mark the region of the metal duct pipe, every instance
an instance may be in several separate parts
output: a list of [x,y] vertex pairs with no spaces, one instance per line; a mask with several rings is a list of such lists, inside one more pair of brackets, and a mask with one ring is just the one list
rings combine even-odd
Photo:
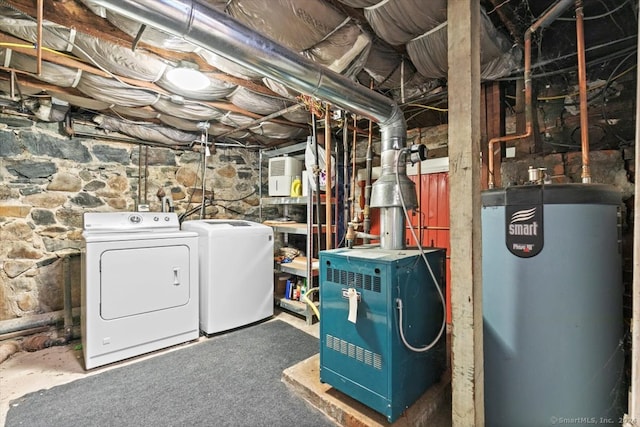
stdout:
[[[382,139],[383,175],[395,176],[392,165],[399,152],[405,145],[407,136],[406,123],[402,112],[394,101],[316,63],[292,51],[257,33],[210,5],[188,0],[96,0],[96,3],[142,23],[152,26],[214,52],[227,59],[301,92],[324,100],[336,106],[377,122],[381,129]],[[399,189],[394,179],[379,180],[373,187],[372,206],[381,208],[381,222],[386,224],[384,217],[388,208],[397,209],[400,205],[396,194],[402,190],[408,209],[415,198],[413,184],[402,170]],[[398,219],[393,224],[392,229],[404,232],[404,215],[395,215]],[[386,238],[380,242],[383,248],[392,248]],[[404,248],[404,238],[403,243],[399,248]]]
[[[406,146],[406,127],[402,135],[392,126],[381,129],[382,134],[381,147],[381,175],[372,187],[370,206],[380,208],[380,246],[384,249],[402,249],[406,247],[405,236],[404,214],[402,205],[401,194],[406,208],[411,209],[417,207],[417,199],[415,191],[415,184],[408,177],[406,173],[406,161],[398,156],[405,156],[400,152]],[[397,114],[403,115],[399,109]]]
[[279,45],[272,40],[259,34],[240,23],[230,16],[208,4],[187,0],[95,0],[96,3],[137,21],[157,28],[197,45],[210,50],[229,60],[306,94],[323,99],[336,106],[369,118],[383,125],[390,120],[398,120],[393,111],[399,108],[394,101],[364,87],[341,75],[327,69],[293,51]]

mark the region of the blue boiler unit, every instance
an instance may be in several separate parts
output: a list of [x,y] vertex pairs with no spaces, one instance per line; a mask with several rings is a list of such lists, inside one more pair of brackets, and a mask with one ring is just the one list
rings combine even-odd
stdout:
[[[320,252],[320,339],[320,380],[386,416],[389,422],[393,422],[432,385],[439,381],[446,367],[446,340],[444,332],[431,349],[423,352],[411,351],[404,343],[400,334],[402,329],[406,343],[415,348],[425,347],[436,338],[443,324],[444,307],[431,275],[419,251],[412,249],[382,249],[375,247],[364,246],[352,249],[342,248]],[[425,255],[442,293],[444,288],[445,251],[441,249],[427,249]],[[402,325],[398,323],[402,315]]]

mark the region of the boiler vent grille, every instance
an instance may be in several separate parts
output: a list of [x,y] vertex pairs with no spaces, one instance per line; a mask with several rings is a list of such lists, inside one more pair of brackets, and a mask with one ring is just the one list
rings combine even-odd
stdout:
[[382,355],[372,352],[354,344],[328,334],[326,336],[326,347],[358,361],[379,370],[382,370]]
[[379,293],[381,292],[381,278],[378,276],[374,276],[366,274],[326,267],[326,281],[336,283],[343,286],[372,291]]

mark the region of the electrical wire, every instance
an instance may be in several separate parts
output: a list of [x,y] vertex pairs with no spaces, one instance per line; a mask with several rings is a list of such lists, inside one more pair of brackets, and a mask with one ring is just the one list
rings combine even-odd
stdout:
[[[605,88],[610,85],[610,83],[620,78],[628,73],[637,67],[637,64],[634,64],[624,71],[617,75],[609,79],[605,82],[599,83],[591,86],[587,88],[588,91],[592,91]],[[545,101],[562,100],[568,97],[576,96],[580,93],[577,91],[571,93],[559,95],[549,96],[540,96],[535,99],[541,101]],[[516,99],[516,97],[512,95],[506,95],[506,97],[512,99]],[[592,97],[592,99],[596,98],[601,95],[602,90],[596,96]],[[613,71],[617,71],[617,69]]]
[[[179,222],[181,223],[188,217],[201,210],[201,205],[204,204],[206,208],[208,206],[213,206],[212,202],[208,199],[204,199],[202,203],[195,206],[187,210],[181,214],[179,216]],[[187,207],[191,202],[191,196],[190,196]]]
[[[628,3],[631,1],[629,0],[625,0],[624,2],[612,10],[610,10],[607,12],[597,15],[590,16],[586,17],[582,17],[584,21],[595,20],[603,18],[611,15],[619,10],[623,7]],[[575,18],[567,18],[559,17],[555,19],[558,21],[574,21],[577,19]]]
[[[630,52],[635,52],[637,49],[637,44],[617,51],[613,53],[587,62],[587,66],[591,66],[597,64],[599,64],[622,57]],[[539,78],[546,77],[573,71],[577,68],[577,65],[573,65],[562,69],[536,74],[531,77]],[[513,81],[522,79],[522,69],[517,69],[513,71],[511,76],[508,76],[496,79],[495,81]],[[546,61],[532,66],[532,70],[557,61],[562,59],[566,59],[576,54],[571,54],[564,57],[556,58],[550,61]],[[520,74],[516,76],[512,76],[516,73]],[[598,47],[606,47],[602,45]]]
[[243,213],[228,207],[227,207],[223,205],[217,204],[213,204],[210,206],[215,206],[220,207],[237,215],[243,215]]
[[[0,42],[0,47],[9,47],[31,49],[37,49],[37,46],[34,44],[18,43],[4,42]],[[44,46],[40,48],[44,51],[57,55],[67,58],[77,60],[76,56],[70,55]]]
[[432,280],[433,284],[437,291],[442,305],[443,313],[442,325],[437,335],[430,344],[423,347],[415,347],[408,343],[404,335],[402,320],[403,318],[403,305],[402,301],[399,297],[395,300],[398,311],[398,323],[401,340],[408,349],[415,352],[425,352],[431,349],[435,346],[442,336],[446,327],[446,305],[445,298],[426,256],[420,242],[417,237],[414,229],[412,225],[400,186],[399,177],[399,171],[398,173],[400,159],[407,150],[407,148],[403,148],[398,155],[396,159],[395,172],[396,184],[399,191],[399,196],[403,211],[413,237],[415,240],[420,253],[427,267]]
[[409,106],[419,107],[422,108],[436,111],[441,112],[448,112],[448,109],[446,108],[437,107],[433,106],[426,105],[413,103],[409,103],[404,105]]
[[[621,137],[610,124],[606,112],[606,95],[607,89],[615,78],[612,78],[618,70],[629,58],[634,57],[637,53],[633,52],[622,59],[614,69],[610,75],[606,82],[602,93],[603,95],[602,109],[601,109],[605,125],[611,130],[613,134],[621,143],[626,144],[628,141]],[[628,69],[630,70],[634,68],[638,65],[636,64]],[[628,70],[622,73],[622,74],[626,73]]]
[[233,202],[240,201],[244,200],[253,195],[256,194],[257,190],[255,188],[252,192],[242,197],[235,199],[215,199],[212,201],[217,202]]

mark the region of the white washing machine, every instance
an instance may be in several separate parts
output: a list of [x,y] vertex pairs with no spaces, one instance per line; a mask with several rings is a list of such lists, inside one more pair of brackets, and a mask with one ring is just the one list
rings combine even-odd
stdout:
[[198,232],[199,238],[200,293],[200,328],[206,334],[212,334],[244,326],[269,317],[273,315],[273,231],[270,227],[254,222],[238,220],[193,220],[182,222],[182,229]]
[[83,350],[86,370],[199,338],[198,317],[199,303],[198,280],[198,234],[181,230],[176,213],[132,212],[110,212],[106,213],[85,213],[83,235],[85,242],[82,255],[82,302],[81,321]]

